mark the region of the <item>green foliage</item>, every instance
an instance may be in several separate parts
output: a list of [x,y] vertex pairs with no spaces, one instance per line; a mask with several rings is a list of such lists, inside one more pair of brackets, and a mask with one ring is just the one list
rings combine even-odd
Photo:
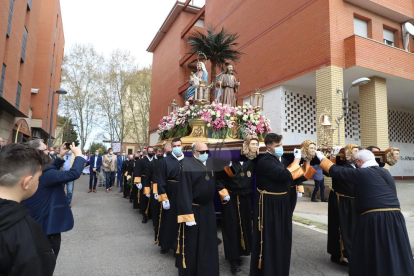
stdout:
[[91,153],[89,154],[94,154],[95,150],[98,149],[99,149],[100,155],[101,155],[105,152],[107,151],[107,147],[102,143],[93,142],[90,146],[89,150],[87,150]]
[[75,129],[75,127],[73,121],[67,117],[63,116],[58,116],[58,120],[57,118],[58,124],[59,124],[63,126],[61,133],[61,136],[63,143],[64,141],[69,142],[75,142],[75,145],[79,146],[79,141],[78,134]]

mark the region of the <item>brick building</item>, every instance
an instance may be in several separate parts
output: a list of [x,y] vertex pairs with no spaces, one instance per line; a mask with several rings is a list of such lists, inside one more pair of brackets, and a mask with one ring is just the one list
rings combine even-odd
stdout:
[[[59,0],[24,1],[8,0],[0,0],[0,63],[1,69],[0,92],[0,136],[9,143],[23,141],[33,138],[42,138],[47,140],[49,132],[50,117],[53,92],[60,86],[61,68],[64,46],[64,37]],[[56,129],[56,113],[59,95],[55,94],[54,118],[52,130]]]
[[[153,76],[150,118],[150,144],[155,144],[158,138],[156,132],[159,119],[167,113],[168,104],[175,97],[182,105],[190,71],[196,70],[188,65],[195,57],[189,56],[188,35],[196,28],[201,29],[205,26],[212,26],[218,29],[224,28],[240,35],[238,50],[245,53],[235,67],[241,83],[239,96],[246,99],[258,87],[265,95],[264,113],[271,121],[274,132],[284,135],[284,144],[298,144],[307,139],[318,140],[318,117],[326,108],[330,110],[334,120],[342,115],[342,96],[336,89],[346,90],[355,79],[369,76],[371,83],[350,89],[350,101],[351,111],[338,125],[334,122],[334,143],[343,145],[354,142],[362,146],[377,145],[383,150],[391,146],[400,147],[402,157],[397,165],[390,168],[394,177],[414,177],[414,44],[413,37],[403,32],[402,25],[407,22],[414,23],[414,0],[395,0],[391,1],[373,0],[314,0],[292,1],[287,0],[273,1],[236,0],[232,1],[209,0],[200,8],[177,2],[147,50],[153,53]],[[403,37],[411,41],[405,50]]]

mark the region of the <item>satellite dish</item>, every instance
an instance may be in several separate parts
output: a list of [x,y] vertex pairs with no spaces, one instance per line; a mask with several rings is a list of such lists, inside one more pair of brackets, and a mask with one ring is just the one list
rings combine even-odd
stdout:
[[412,35],[413,37],[414,35],[414,28],[413,24],[409,23],[411,22],[408,22],[404,23],[404,26],[407,32],[408,33]]

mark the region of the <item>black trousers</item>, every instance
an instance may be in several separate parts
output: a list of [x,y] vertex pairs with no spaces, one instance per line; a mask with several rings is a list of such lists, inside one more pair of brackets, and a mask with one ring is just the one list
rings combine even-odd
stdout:
[[60,250],[61,242],[61,233],[59,233],[50,235],[47,236],[51,247],[57,259]]
[[93,189],[96,189],[97,181],[97,177],[96,172],[93,172],[90,174],[89,189],[92,189],[92,182],[93,184]]
[[319,189],[320,187],[320,194],[321,200],[325,200],[325,188],[324,179],[320,180],[314,180],[315,184],[315,186],[314,190],[312,194],[312,199],[316,199],[315,198]]

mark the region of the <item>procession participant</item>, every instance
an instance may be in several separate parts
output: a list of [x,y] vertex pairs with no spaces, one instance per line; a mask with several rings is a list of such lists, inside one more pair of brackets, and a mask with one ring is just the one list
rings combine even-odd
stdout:
[[[332,177],[332,188],[329,195],[328,204],[328,240],[327,251],[331,256],[331,261],[347,267],[348,263],[344,259],[346,256],[349,260],[352,250],[352,243],[357,221],[357,214],[355,208],[354,197],[354,184],[350,182],[345,182],[341,179]],[[349,144],[344,148],[345,162],[341,162],[337,157],[337,164],[345,168],[356,169],[357,167],[355,163],[356,155],[359,150],[359,146],[355,144]]]
[[342,183],[352,183],[355,188],[355,205],[358,215],[358,222],[353,242],[352,254],[349,260],[349,276],[359,276],[372,275],[381,276],[396,275],[401,276],[414,274],[414,261],[404,218],[401,212],[395,182],[388,170],[379,167],[376,161],[373,153],[367,150],[361,150],[356,155],[356,163],[360,169],[355,169],[337,166],[325,157],[320,151],[316,153],[321,162],[320,166],[333,177],[342,181]]
[[158,199],[162,206],[161,215],[160,217],[161,221],[158,239],[161,250],[161,254],[164,254],[171,250],[176,253],[177,245],[177,233],[178,229],[177,216],[177,184],[179,180],[179,176],[181,171],[182,163],[185,157],[182,151],[182,143],[180,138],[174,138],[171,145],[169,142],[165,146],[166,157],[159,162],[158,181]]
[[[137,187],[134,183],[131,186],[129,196],[130,203],[131,202],[133,202],[133,209],[139,209],[138,196],[139,189]],[[140,159],[139,154],[135,152],[134,157],[133,166],[128,168],[131,170],[129,174],[128,175],[134,176],[133,178],[133,182],[135,181],[135,167],[137,166]]]
[[[213,170],[213,160],[208,158],[209,152],[207,145],[201,142],[197,142],[192,146],[193,157],[184,160],[179,180],[177,184],[177,210],[179,227],[178,246],[176,253],[176,266],[179,270],[179,275],[188,276],[192,275],[203,276],[219,275],[219,265],[217,239],[217,229],[215,211],[213,199],[215,191],[215,174]],[[219,191],[222,200],[229,198],[227,191]]]
[[133,177],[134,155],[133,157],[132,153],[131,155],[128,155],[128,159],[122,162],[121,172],[123,179],[123,187],[124,185],[123,193],[123,197],[125,198],[129,197],[130,189],[131,189],[127,184],[130,178]]
[[146,179],[145,180],[146,175],[145,174],[148,164],[153,161],[154,152],[154,148],[151,146],[149,146],[148,149],[143,151],[143,158],[138,161],[135,166],[134,171],[135,178],[134,179],[134,183],[139,190],[138,195],[138,202],[140,206],[140,211],[143,217],[142,223],[147,223],[148,219],[148,215],[150,211],[149,208],[149,198],[143,194],[142,183],[145,183]]
[[295,158],[293,162],[288,168],[284,168],[280,159],[283,155],[282,136],[274,133],[268,133],[265,138],[265,144],[267,149],[267,153],[259,159],[256,167],[257,183],[257,189],[256,198],[253,216],[253,230],[252,251],[250,275],[289,275],[292,239],[292,219],[290,198],[288,192],[292,181],[304,175],[304,171],[300,166],[301,151],[295,148],[294,155]]
[[160,212],[160,204],[158,201],[158,172],[159,162],[162,160],[164,152],[163,153],[163,148],[157,148],[155,158],[153,161],[148,164],[145,174],[147,176],[143,180],[142,185],[143,183],[143,192],[149,199],[149,207],[151,211],[151,218],[153,222],[154,231],[155,235],[154,240],[155,242],[157,240]]
[[251,214],[251,187],[255,165],[254,158],[258,156],[259,142],[258,137],[254,135],[248,135],[245,139],[243,146],[242,154],[239,162],[230,162],[230,165],[224,167],[224,171],[220,173],[217,181],[217,185],[222,188],[226,188],[233,198],[230,202],[222,206],[222,230],[225,258],[229,260],[232,274],[234,274],[241,271],[239,267],[242,263],[240,256],[250,256],[251,241],[252,237]]

